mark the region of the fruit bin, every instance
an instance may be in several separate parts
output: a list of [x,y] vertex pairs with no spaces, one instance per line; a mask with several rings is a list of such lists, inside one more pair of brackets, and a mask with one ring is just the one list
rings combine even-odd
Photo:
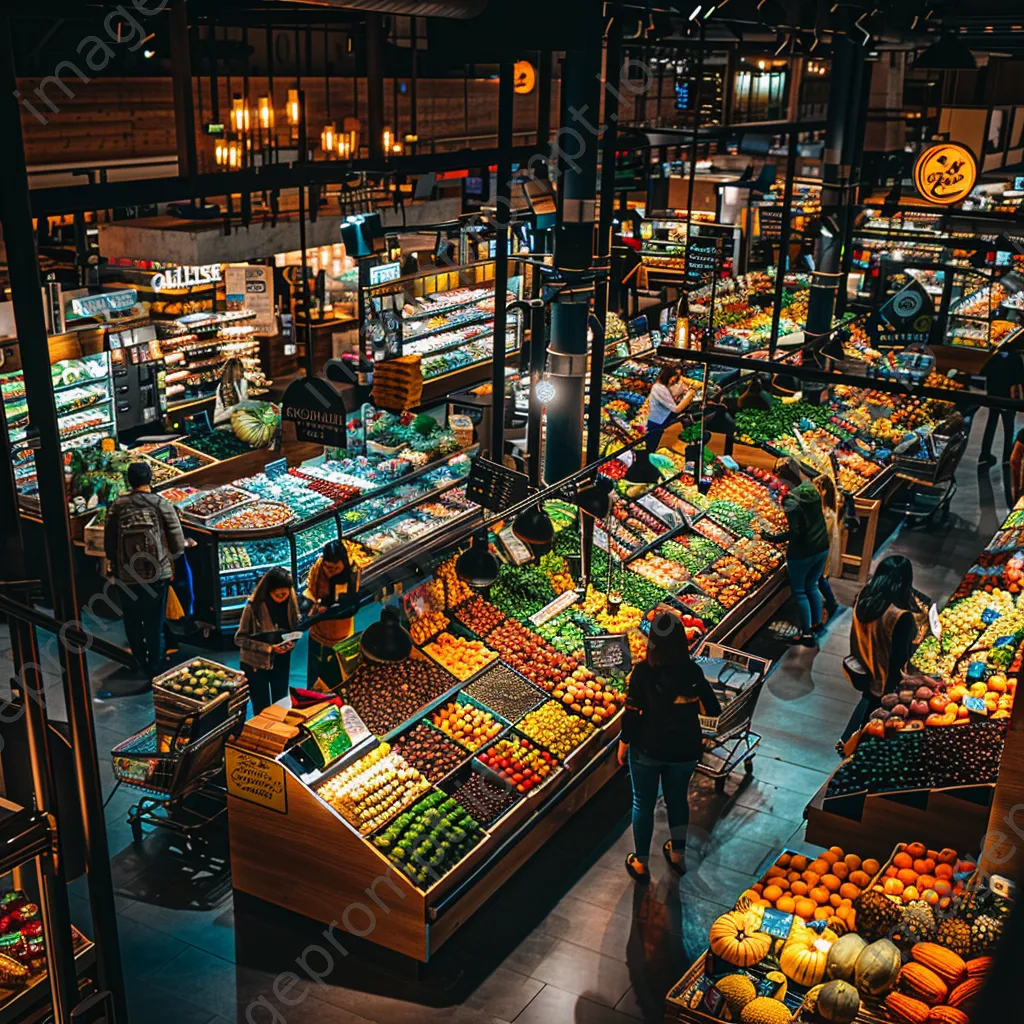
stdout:
[[[546,799],[568,779],[568,773],[563,764],[541,744],[526,736],[513,726],[504,733],[487,744],[476,753],[475,759],[479,759],[480,755],[487,753],[504,739],[510,739],[528,742],[532,747],[551,756],[555,765],[555,769],[542,784],[531,789],[525,794],[526,801],[531,802],[535,806],[540,802],[539,798]],[[499,774],[493,769],[488,769],[494,774]]]
[[162,737],[171,737],[176,733],[183,720],[201,709],[206,702],[186,694],[169,690],[168,686],[186,668],[192,672],[203,669],[223,672],[225,687],[231,691],[229,702],[229,715],[244,716],[249,697],[248,683],[245,674],[240,671],[204,658],[197,658],[153,678],[153,703],[158,734]]
[[[446,700],[438,703],[435,707],[433,714],[440,710],[449,703],[457,703],[461,705],[469,705],[491,716],[496,724],[502,728],[492,739],[496,739],[505,734],[512,724],[499,714],[488,706],[468,695],[465,691],[460,689],[459,691]],[[487,744],[489,740],[472,749],[466,744],[445,732],[448,738],[474,755]],[[430,715],[425,716],[436,727]]]
[[491,838],[492,842],[500,839],[517,828],[532,811],[535,805],[530,803],[523,795],[517,793],[514,786],[481,763],[475,756],[470,762],[451,774],[437,787],[456,799],[459,790],[473,775],[509,794],[514,800],[497,815],[486,821],[465,802],[459,800],[460,804],[476,819]]

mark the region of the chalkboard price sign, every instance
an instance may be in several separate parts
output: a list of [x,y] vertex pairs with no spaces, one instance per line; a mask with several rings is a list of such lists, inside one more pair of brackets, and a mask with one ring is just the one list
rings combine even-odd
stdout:
[[466,497],[490,511],[501,511],[524,500],[528,496],[529,479],[526,475],[509,469],[502,465],[477,457],[473,462],[466,488]]
[[610,635],[589,636],[584,638],[586,662],[588,668],[597,673],[604,673],[616,671],[627,671],[632,667],[628,637],[622,634]]

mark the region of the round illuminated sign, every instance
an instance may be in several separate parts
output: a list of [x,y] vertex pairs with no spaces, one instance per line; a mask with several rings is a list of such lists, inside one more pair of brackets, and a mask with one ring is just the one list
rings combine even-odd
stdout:
[[531,93],[535,85],[536,77],[536,73],[534,68],[530,62],[525,60],[515,61],[513,79],[515,92],[521,94],[526,94]]
[[931,203],[944,206],[959,203],[971,192],[977,177],[977,163],[970,149],[958,143],[941,143],[928,148],[918,158],[914,168],[914,183],[921,196]]

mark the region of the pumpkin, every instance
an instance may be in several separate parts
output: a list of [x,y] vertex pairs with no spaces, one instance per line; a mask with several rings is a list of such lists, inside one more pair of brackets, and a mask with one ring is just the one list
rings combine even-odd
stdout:
[[948,993],[948,988],[944,981],[930,969],[915,961],[910,961],[903,966],[899,974],[898,982],[900,986],[906,993],[931,1005],[944,1003]]
[[966,962],[966,968],[968,977],[983,977],[991,969],[993,962],[993,956],[980,956]]
[[888,991],[896,981],[902,963],[899,949],[889,939],[881,939],[865,947],[858,958],[855,970],[856,987],[863,994],[879,996]]
[[932,1008],[926,1024],[970,1024],[968,1016],[961,1010],[948,1006],[937,1006]]
[[794,929],[784,946],[779,961],[782,972],[792,981],[809,989],[824,980],[828,954],[832,946],[837,940],[835,933],[825,930],[820,936],[812,929],[802,927]]
[[792,1015],[784,1003],[770,997],[757,997],[746,1005],[741,1012],[740,1020],[745,1024],[790,1024]]
[[957,1008],[968,1006],[964,1011],[969,1013],[969,1004],[985,985],[985,978],[969,978],[951,991],[948,998],[948,1005]]
[[723,960],[736,966],[748,967],[758,962],[766,956],[771,946],[771,937],[765,933],[757,931],[757,920],[751,915],[736,911],[730,911],[717,919],[711,927],[709,935],[709,945],[712,952]]
[[857,961],[860,955],[867,946],[867,942],[857,933],[852,932],[841,936],[829,951],[826,967],[826,976],[830,979],[836,979],[850,982],[854,980]]
[[837,979],[828,982],[823,986],[817,996],[816,1009],[817,1015],[832,1024],[850,1024],[858,1014],[860,1007],[860,997],[856,989],[845,981]]
[[935,973],[951,988],[955,987],[963,981],[967,974],[967,965],[959,955],[937,943],[923,942],[917,944],[910,950],[913,960],[927,967]]
[[896,1019],[907,1024],[926,1024],[930,1013],[930,1008],[926,1003],[900,993],[890,992],[885,999],[886,1008],[891,1012]]

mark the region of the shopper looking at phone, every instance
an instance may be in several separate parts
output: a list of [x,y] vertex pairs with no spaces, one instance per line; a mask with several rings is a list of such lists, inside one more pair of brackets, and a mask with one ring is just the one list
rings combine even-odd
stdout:
[[267,639],[273,635],[283,636],[296,630],[298,619],[298,599],[291,574],[283,568],[273,567],[264,574],[243,610],[235,642],[241,650],[240,663],[247,677],[254,713],[258,713],[287,695],[289,686],[291,653],[295,643],[281,639],[275,642]]
[[[352,566],[344,541],[336,540],[326,543],[321,556],[311,567],[304,597],[313,602],[310,614],[311,619],[322,615],[335,605],[350,606],[359,589],[360,575],[358,568]],[[308,680],[310,684],[324,677],[324,661],[333,655],[333,647],[353,634],[353,617],[351,613],[325,617],[314,623],[309,635]],[[337,673],[329,672],[332,677]]]

